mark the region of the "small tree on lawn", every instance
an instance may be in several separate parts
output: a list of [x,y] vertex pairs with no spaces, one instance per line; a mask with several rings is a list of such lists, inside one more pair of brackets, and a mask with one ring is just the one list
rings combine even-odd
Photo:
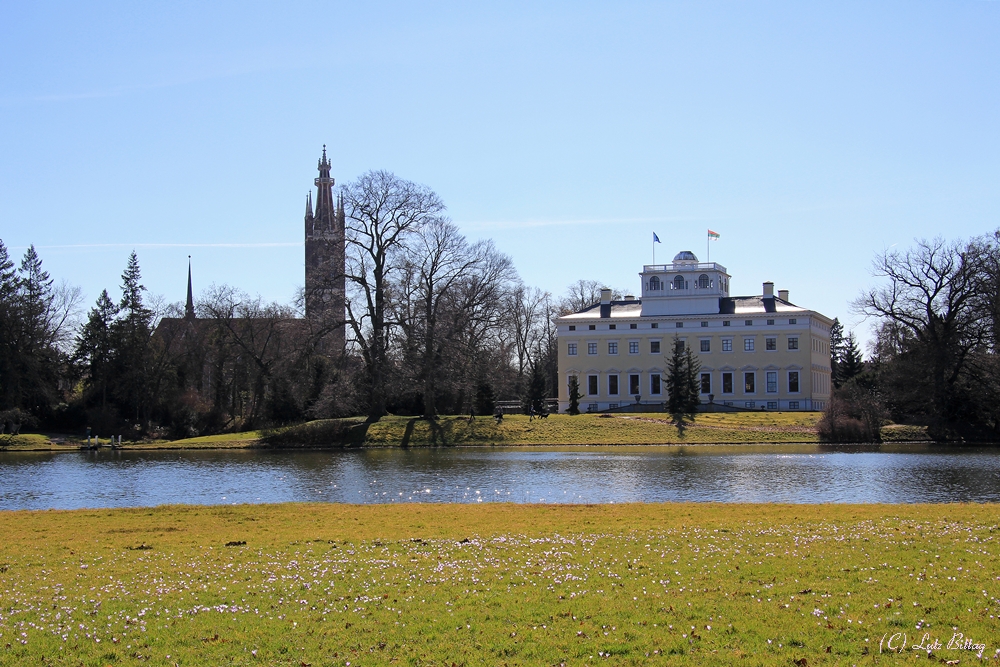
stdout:
[[568,413],[571,415],[578,415],[580,412],[579,407],[579,403],[581,396],[579,389],[579,383],[577,377],[575,376],[570,376],[569,383],[569,400]]
[[675,421],[683,421],[685,417],[693,420],[697,407],[700,402],[698,375],[700,364],[691,351],[676,335],[673,342],[673,351],[667,362],[667,369],[666,386],[668,394],[667,409],[674,417]]

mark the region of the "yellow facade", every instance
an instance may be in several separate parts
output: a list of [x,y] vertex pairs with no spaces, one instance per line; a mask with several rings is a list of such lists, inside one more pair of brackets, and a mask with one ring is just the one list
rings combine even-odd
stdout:
[[[765,283],[762,296],[730,297],[728,291],[729,276],[720,265],[675,260],[674,264],[643,267],[643,299],[612,300],[607,289],[600,304],[557,319],[559,344],[559,410],[568,410],[570,376],[575,376],[579,382],[581,411],[602,411],[637,402],[654,407],[666,402],[665,376],[675,341],[691,349],[701,366],[702,404],[714,403],[740,409],[797,410],[822,410],[831,397],[829,335],[832,321],[821,314],[790,304],[786,290],[775,297],[771,283]],[[692,279],[704,286],[691,288]],[[663,289],[664,281],[677,288]]]

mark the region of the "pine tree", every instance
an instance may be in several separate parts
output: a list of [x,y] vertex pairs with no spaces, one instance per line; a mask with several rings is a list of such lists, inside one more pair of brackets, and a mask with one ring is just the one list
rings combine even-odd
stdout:
[[477,389],[475,404],[476,412],[480,415],[493,415],[495,408],[495,395],[492,386],[486,382],[479,382]]
[[113,363],[114,351],[113,328],[119,308],[111,300],[107,290],[103,290],[91,311],[78,339],[76,357],[78,362],[84,362],[90,370],[87,384],[100,398],[102,410],[106,407],[108,386],[113,380]]
[[840,365],[842,360],[844,339],[843,332],[843,325],[839,322],[839,318],[835,318],[830,330],[830,344],[831,380],[835,388],[840,387],[841,383]]
[[530,413],[532,409],[537,416],[546,412],[545,395],[545,378],[541,363],[534,363],[532,366],[532,372],[529,387],[529,391],[525,407],[525,412]]
[[700,369],[700,364],[691,351],[676,335],[673,342],[673,351],[671,356],[667,361],[667,367],[666,388],[668,393],[667,409],[679,422],[686,417],[693,418],[700,401],[700,390],[698,373]]
[[852,331],[844,338],[842,358],[838,365],[839,369],[839,377],[841,384],[845,384],[853,378],[861,374],[864,370],[863,356]]
[[6,247],[0,239],[0,410],[15,407],[14,388],[11,380],[14,376],[14,367],[17,361],[17,352],[15,344],[15,329],[17,321],[17,303],[16,299],[19,281]]
[[141,274],[136,253],[132,251],[127,266],[122,275],[122,298],[119,304],[119,316],[113,327],[114,347],[115,351],[116,401],[126,414],[134,417],[136,424],[143,418],[143,412],[149,408],[150,340],[152,333],[152,313],[143,303],[142,294],[146,289],[141,283]]
[[581,396],[579,388],[579,383],[577,378],[575,375],[570,377],[568,390],[569,392],[569,400],[568,413],[571,415],[580,415],[579,403]]

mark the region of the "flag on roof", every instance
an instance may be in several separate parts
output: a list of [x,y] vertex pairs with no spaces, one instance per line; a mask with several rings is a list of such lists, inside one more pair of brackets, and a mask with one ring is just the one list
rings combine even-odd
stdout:
[[653,234],[653,241],[656,243],[662,243],[655,232]]
[[708,229],[708,237],[713,240],[717,240],[720,238],[720,234],[711,230],[712,229]]

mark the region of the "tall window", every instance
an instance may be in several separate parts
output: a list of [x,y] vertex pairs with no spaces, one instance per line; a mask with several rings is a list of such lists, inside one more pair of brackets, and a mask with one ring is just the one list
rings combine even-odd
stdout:
[[744,341],[744,351],[750,352],[754,351],[754,338],[745,338]]
[[788,350],[799,350],[798,343],[798,337],[788,337]]
[[661,283],[659,277],[654,276],[649,279],[649,290],[653,291],[662,289]]
[[744,392],[749,394],[751,393],[755,393],[755,372],[744,372]]
[[640,394],[640,376],[637,374],[629,374],[629,394],[633,396]]
[[629,341],[629,354],[639,354],[639,341]]
[[701,373],[700,378],[700,394],[708,394],[712,393],[711,386],[711,373]]
[[776,341],[777,339],[773,337],[765,338],[765,345],[767,351],[776,351],[777,347]]
[[618,343],[613,341],[608,343],[608,354],[613,355],[618,355]]
[[588,345],[588,355],[595,355],[598,353],[597,348],[597,343],[595,342],[589,342]]
[[766,371],[766,391],[769,393],[776,393],[778,390],[777,371]]
[[700,352],[710,352],[710,340],[706,339],[700,340]]
[[588,375],[588,395],[593,396],[598,395],[598,375]]
[[577,343],[568,343],[567,347],[568,355],[573,356],[577,355]]
[[733,343],[732,339],[722,339],[722,352],[732,352],[732,343]]
[[660,354],[660,341],[650,341],[650,353],[655,354]]
[[791,393],[797,393],[800,391],[799,386],[799,371],[789,371],[788,376],[788,391]]
[[729,372],[724,372],[722,375],[722,394],[730,394],[734,393],[733,386],[733,373]]
[[661,395],[661,377],[658,373],[654,373],[650,375],[650,393],[653,395]]
[[673,289],[678,290],[684,289],[685,281],[683,276],[679,275],[674,278],[673,283]]
[[698,283],[697,284],[699,288],[708,288],[710,285],[710,281],[709,277],[705,274],[701,274],[698,279]]
[[608,391],[609,395],[618,395],[619,391],[619,380],[618,375],[613,374],[608,376]]

